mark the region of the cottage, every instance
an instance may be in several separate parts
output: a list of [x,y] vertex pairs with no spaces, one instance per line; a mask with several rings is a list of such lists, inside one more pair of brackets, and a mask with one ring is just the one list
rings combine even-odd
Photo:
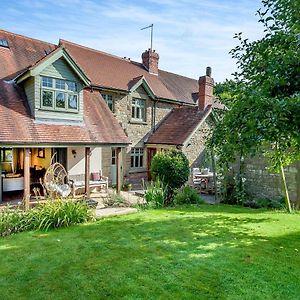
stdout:
[[2,169],[6,175],[5,181],[13,176],[15,182],[19,181],[19,188],[24,188],[26,196],[30,194],[30,184],[34,183],[40,171],[48,166],[53,153],[57,153],[57,158],[66,168],[69,174],[85,173],[87,184],[90,173],[100,171],[109,178],[110,184],[117,184],[119,190],[123,177],[133,182],[149,178],[151,160],[156,152],[171,148],[181,149],[188,157],[191,167],[199,165],[204,149],[204,141],[214,121],[213,111],[222,107],[213,97],[213,81],[210,68],[197,80],[160,70],[158,53],[149,49],[142,53],[141,63],[122,58],[63,40],[56,45],[0,30],[0,109],[0,118],[1,122],[0,137]]
[[114,147],[116,154],[116,178],[117,188],[120,189],[121,181],[121,161],[120,157],[121,149],[129,144],[128,138],[99,94],[94,92],[90,87],[90,79],[62,46],[56,46],[43,42],[6,32],[0,31],[0,93],[0,117],[1,171],[4,175],[1,193],[20,190],[24,192],[25,199],[29,199],[32,186],[39,183],[39,179],[50,164],[51,157],[56,153],[56,160],[64,166],[70,175],[85,174],[85,191],[89,195],[89,185],[91,173],[102,171],[102,149],[106,147]]

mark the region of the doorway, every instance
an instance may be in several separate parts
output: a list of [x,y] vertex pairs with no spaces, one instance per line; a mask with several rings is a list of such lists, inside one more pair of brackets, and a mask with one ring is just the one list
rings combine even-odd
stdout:
[[54,162],[57,162],[63,165],[66,170],[67,170],[67,148],[53,148],[52,151],[52,158],[54,154],[56,154],[54,158]]
[[112,185],[115,185],[116,183],[117,172],[116,155],[116,148],[111,148],[111,173]]

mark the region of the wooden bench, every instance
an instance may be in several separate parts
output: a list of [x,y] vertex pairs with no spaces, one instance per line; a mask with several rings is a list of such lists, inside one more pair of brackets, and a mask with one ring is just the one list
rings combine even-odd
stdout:
[[[90,188],[95,188],[99,187],[100,188],[104,188],[107,192],[108,188],[108,177],[102,175],[101,171],[96,173],[96,172],[91,174],[90,176],[89,185]],[[75,197],[76,193],[76,191],[85,188],[85,174],[77,174],[73,175],[69,175],[69,179],[71,183],[73,196]]]

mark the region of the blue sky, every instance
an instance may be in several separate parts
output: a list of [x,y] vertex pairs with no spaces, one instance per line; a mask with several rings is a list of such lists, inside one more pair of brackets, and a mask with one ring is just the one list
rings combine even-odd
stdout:
[[150,46],[150,32],[139,29],[154,22],[154,36],[153,47],[160,55],[159,67],[164,70],[195,78],[204,74],[206,66],[211,66],[213,70],[213,76],[217,82],[230,78],[230,74],[235,71],[235,63],[228,53],[235,45],[236,41],[232,38],[235,32],[242,32],[251,40],[261,37],[263,29],[254,13],[261,5],[259,0],[184,0],[180,1],[162,0],[126,1],[121,0],[111,1],[87,0],[0,0],[0,28],[43,40],[55,43],[61,38],[117,55],[123,57],[125,56],[137,61],[141,61],[141,53]]

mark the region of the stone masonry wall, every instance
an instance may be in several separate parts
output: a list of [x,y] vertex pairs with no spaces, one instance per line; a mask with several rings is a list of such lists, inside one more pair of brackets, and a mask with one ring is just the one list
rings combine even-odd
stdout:
[[[144,140],[146,139],[152,128],[152,119],[153,101],[148,96],[142,87],[140,87],[134,92],[133,92],[128,95],[113,93],[114,109],[114,114],[127,135],[131,141],[131,145],[122,152],[124,165],[122,167],[124,175],[131,181],[140,181],[141,178],[147,178],[147,152],[144,146]],[[146,118],[145,122],[136,121],[131,119],[131,104],[132,98],[140,98],[146,100]],[[131,150],[133,147],[144,148],[144,155],[143,168],[135,169],[131,169]],[[170,103],[158,102],[156,105],[155,124],[158,124],[176,105]],[[103,172],[105,176],[111,177],[111,148],[103,148],[102,154],[103,158],[102,164]]]
[[190,165],[191,168],[195,168],[200,166],[204,158],[205,142],[208,135],[212,127],[212,126],[208,120],[205,120],[205,121],[196,132],[195,132],[187,143],[187,145],[182,148],[182,150],[188,158]]
[[[269,171],[267,167],[267,162],[265,158],[261,156],[256,156],[258,157],[250,158],[245,160],[245,187],[248,194],[255,198],[262,198],[279,199],[283,196],[282,187],[282,183],[280,175],[276,173]],[[297,172],[296,164],[293,164],[285,169],[286,174],[286,178],[291,201],[296,201],[297,195],[297,188],[300,184],[300,180],[299,175]]]

